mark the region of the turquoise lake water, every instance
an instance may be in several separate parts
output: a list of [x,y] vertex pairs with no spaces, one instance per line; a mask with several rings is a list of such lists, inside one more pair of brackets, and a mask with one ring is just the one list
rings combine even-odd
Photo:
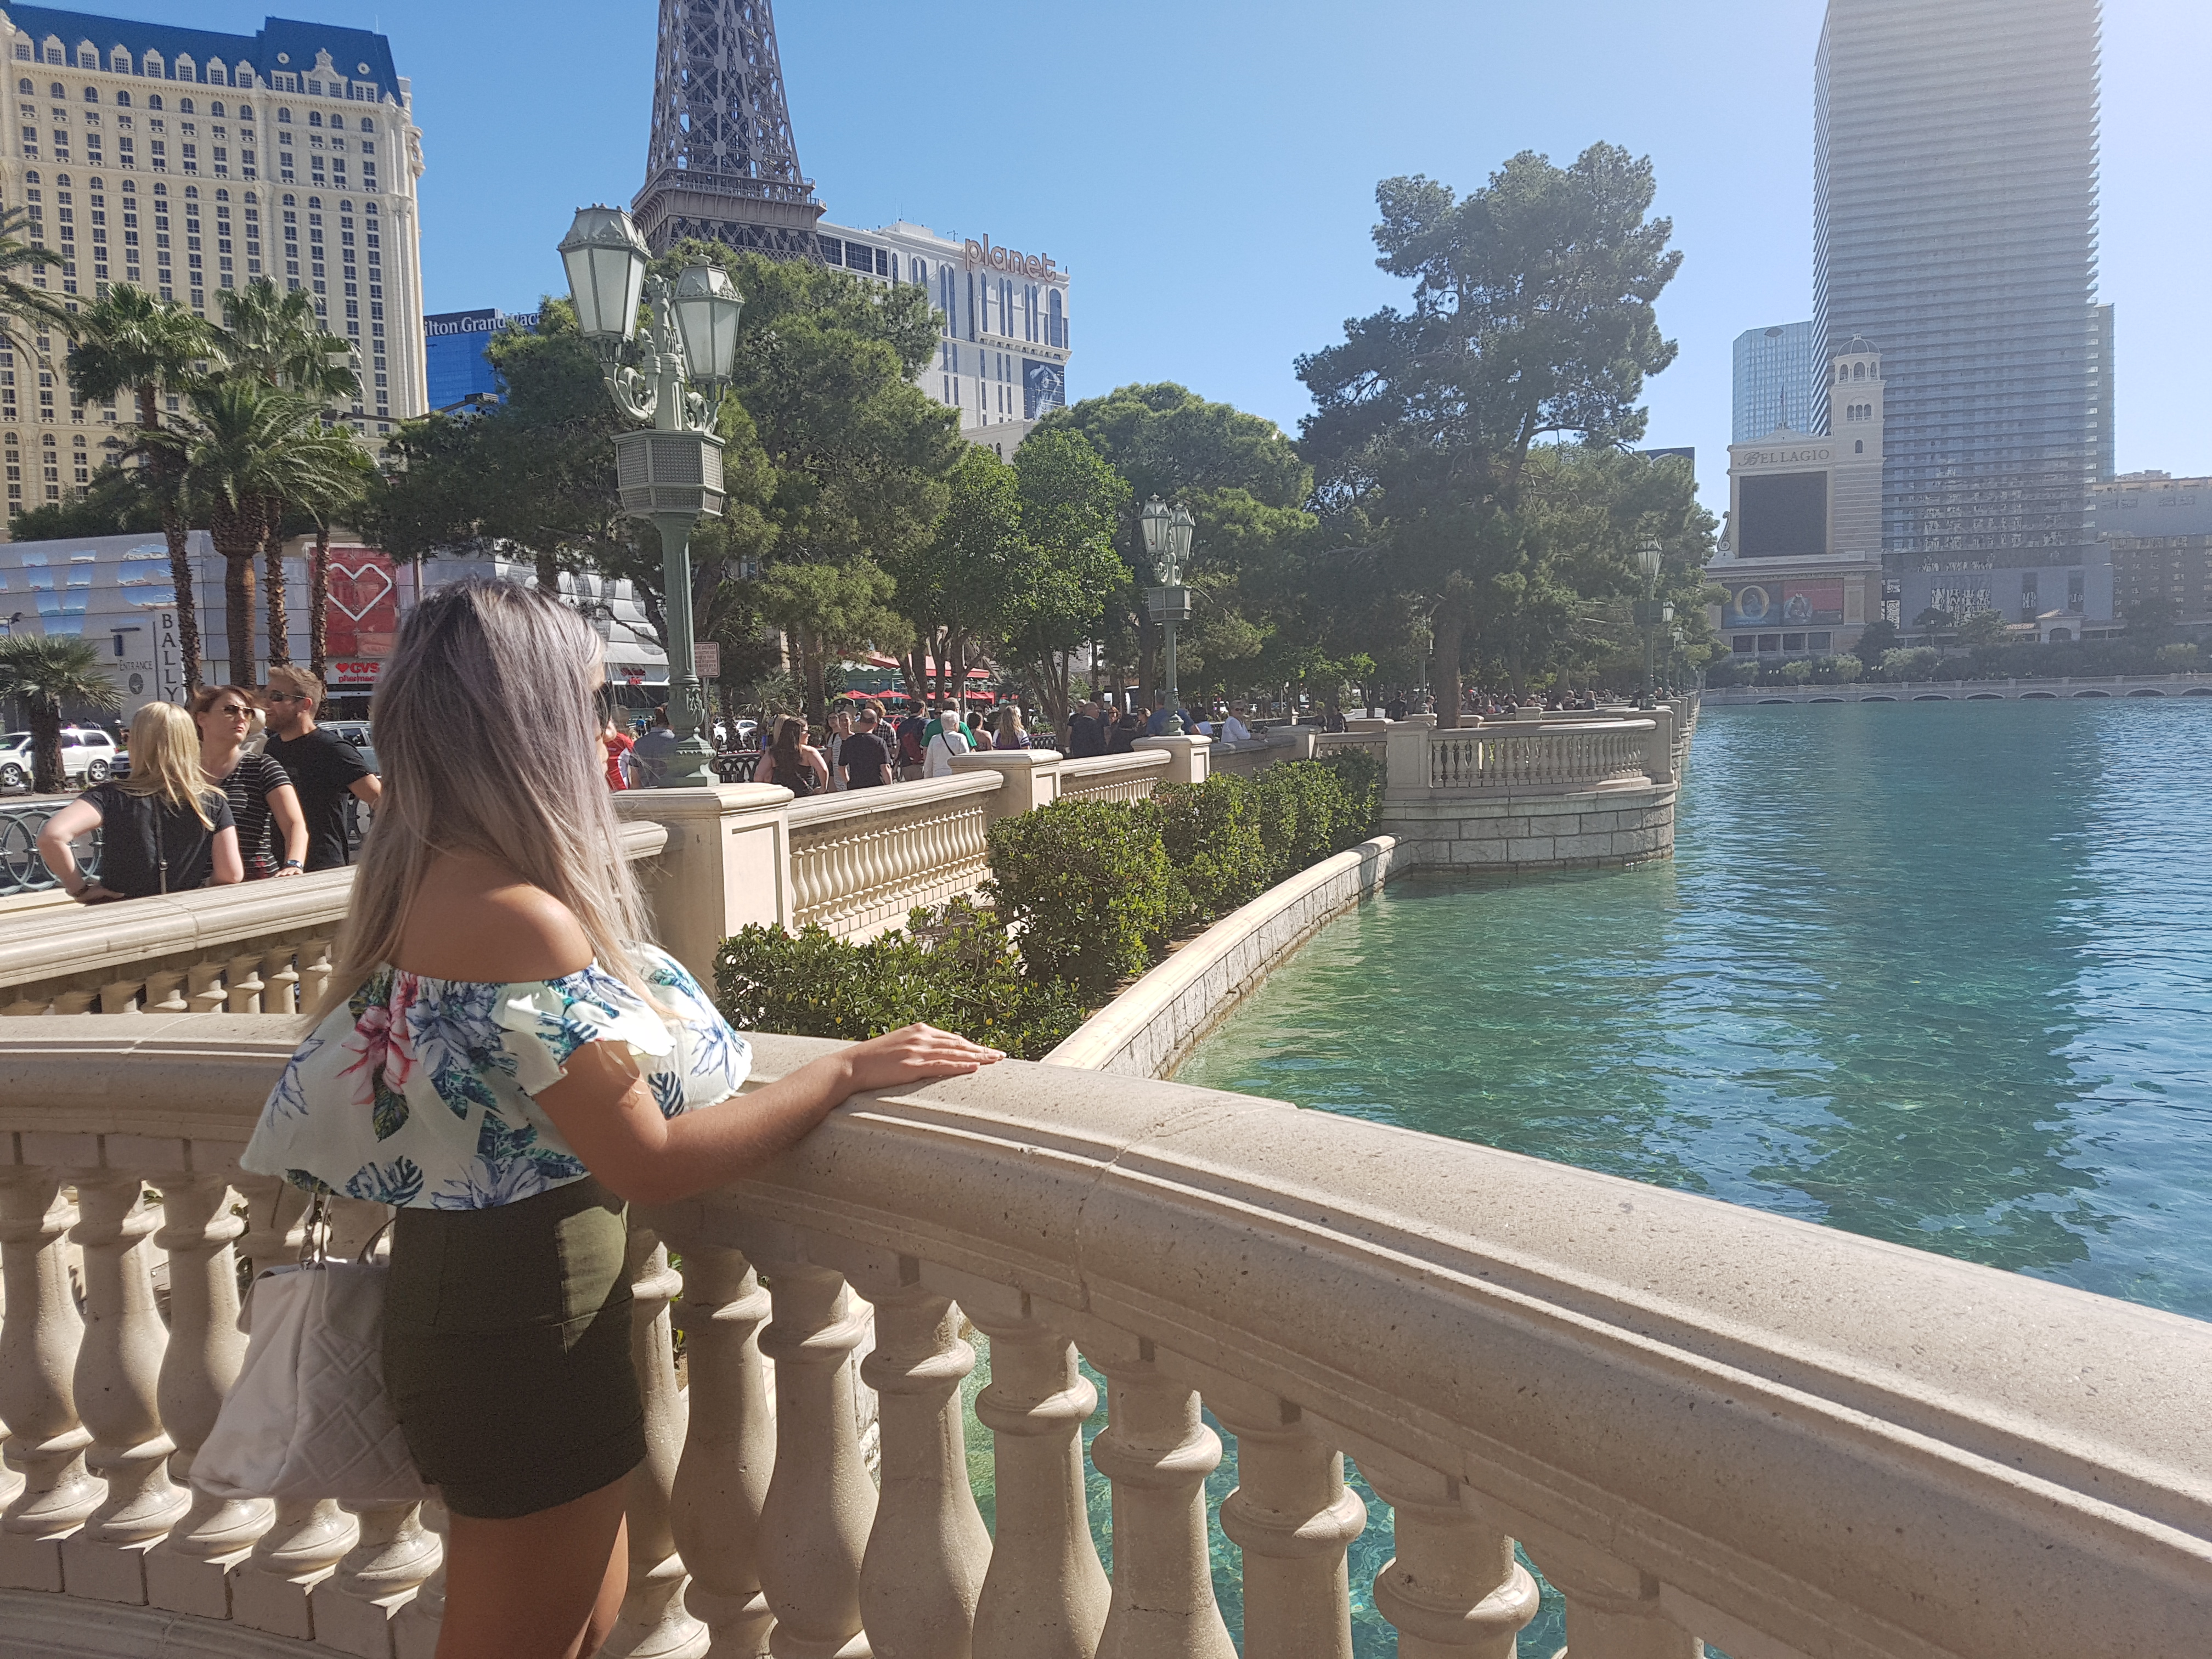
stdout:
[[1180,1080],[1289,1099],[1722,1198],[2202,1317],[2212,1317],[2212,706],[2141,701],[1846,705],[1711,710],[1699,726],[1678,819],[1675,860],[1637,869],[1474,884],[1411,878],[1327,929],[1273,976],[1182,1069]]

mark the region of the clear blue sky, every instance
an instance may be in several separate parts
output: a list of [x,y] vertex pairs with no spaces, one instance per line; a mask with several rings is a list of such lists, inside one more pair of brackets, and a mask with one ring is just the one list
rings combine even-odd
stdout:
[[[1307,404],[1291,360],[1336,337],[1345,318],[1398,300],[1402,288],[1372,268],[1373,185],[1386,175],[1421,171],[1465,191],[1524,147],[1565,160],[1601,138],[1650,155],[1686,264],[1660,307],[1681,356],[1649,386],[1651,443],[1696,445],[1709,503],[1724,483],[1732,338],[1744,328],[1810,316],[1811,70],[1821,0],[1601,0],[1537,6],[1491,0],[1074,0],[1054,6],[958,11],[884,0],[779,0],[777,25],[801,158],[835,220],[863,228],[899,217],[1050,254],[1074,274],[1072,398],[1168,378],[1294,426]],[[301,12],[387,33],[425,133],[424,257],[430,309],[525,308],[561,277],[553,249],[578,204],[627,201],[641,183],[655,45],[653,0],[298,3]],[[2104,64],[2102,298],[2118,304],[2119,465],[2212,473],[2212,331],[2205,326],[2212,228],[2201,190],[2208,157],[2201,76],[2212,58],[2212,7],[2199,0],[2106,0]],[[149,19],[252,32],[264,9],[228,0],[127,0],[114,9]]]

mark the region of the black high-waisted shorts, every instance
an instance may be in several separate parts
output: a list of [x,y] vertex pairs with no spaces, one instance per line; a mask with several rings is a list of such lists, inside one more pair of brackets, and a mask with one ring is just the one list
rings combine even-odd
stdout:
[[589,1177],[513,1204],[465,1212],[403,1207],[394,1225],[384,1342],[386,1381],[410,1450],[425,1481],[439,1486],[452,1512],[481,1519],[508,1519],[555,1507],[611,1485],[642,1461],[646,1449],[641,1400],[630,1357],[632,1299],[625,1264],[627,1231],[624,1202]]

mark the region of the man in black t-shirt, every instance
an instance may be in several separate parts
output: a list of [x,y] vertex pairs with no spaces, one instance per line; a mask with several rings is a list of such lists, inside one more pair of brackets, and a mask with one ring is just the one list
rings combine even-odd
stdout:
[[844,738],[840,752],[840,764],[848,790],[887,785],[891,758],[889,744],[884,740],[880,715],[872,704],[864,705],[860,714],[858,730]]
[[307,825],[309,842],[305,869],[309,873],[348,864],[343,803],[349,794],[373,809],[380,798],[381,784],[356,746],[315,724],[314,714],[325,690],[322,680],[293,665],[272,667],[265,696],[270,735],[264,751],[278,762],[293,781]]

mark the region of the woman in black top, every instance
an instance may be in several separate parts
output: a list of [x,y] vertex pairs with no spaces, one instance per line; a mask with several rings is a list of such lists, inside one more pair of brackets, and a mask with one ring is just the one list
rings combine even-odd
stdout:
[[[237,883],[244,873],[228,801],[200,775],[197,733],[190,716],[174,704],[152,703],[139,710],[131,726],[131,775],[126,780],[100,784],[50,817],[38,836],[39,853],[65,892],[84,903],[192,890],[205,885]],[[88,880],[76,865],[70,842],[96,829],[102,830],[100,878]]]
[[265,755],[243,752],[242,744],[253,731],[259,714],[255,694],[234,685],[204,688],[192,696],[188,707],[199,732],[201,769],[208,781],[222,789],[234,816],[246,880],[301,874],[307,851],[308,836],[304,813],[289,775],[277,761]]

